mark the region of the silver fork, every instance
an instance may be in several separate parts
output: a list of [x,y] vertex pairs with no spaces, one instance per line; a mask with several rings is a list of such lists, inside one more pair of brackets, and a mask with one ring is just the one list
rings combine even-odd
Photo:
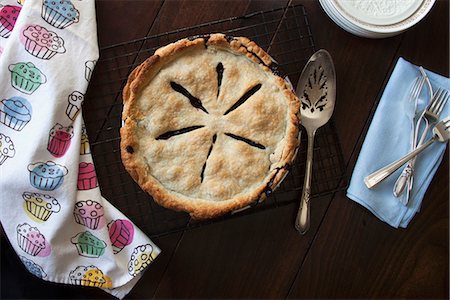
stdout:
[[[410,152],[416,148],[417,140],[416,124],[422,121],[417,112],[419,97],[421,93],[425,82],[426,82],[431,94],[430,99],[432,98],[431,84],[426,73],[421,66],[419,69],[421,76],[416,77],[412,86],[410,93],[409,100],[406,104],[405,111],[411,123],[410,145]],[[394,185],[393,191],[394,197],[400,197],[403,193],[405,191],[405,187],[410,185],[413,175],[411,170],[413,166],[411,168],[411,160],[403,170],[401,174],[398,178]],[[409,193],[406,193],[403,197],[399,199],[403,204],[407,203],[409,197]],[[406,189],[407,191],[410,189]]]
[[[416,135],[414,139],[415,148],[423,144],[424,139],[426,138],[427,134],[430,129],[439,119],[439,117],[448,100],[450,96],[448,91],[439,88],[435,94],[434,94],[430,103],[424,111],[418,121],[415,129]],[[405,205],[408,203],[413,185],[413,177],[416,158],[413,158],[408,164],[403,171],[399,178],[394,187],[394,195],[398,197],[401,192],[402,192],[400,184],[402,179],[407,183],[407,194],[399,200]],[[425,128],[421,135],[420,139],[417,144],[418,135],[420,128],[421,124],[420,120],[424,120],[425,124]]]
[[433,96],[433,98],[426,110],[424,111],[423,115],[425,122],[426,126],[419,141],[418,145],[422,144],[429,130],[439,119],[440,115],[450,96],[448,91],[443,89],[439,88]]
[[378,170],[364,178],[364,182],[369,189],[373,187],[386,178],[398,169],[404,164],[411,159],[415,157],[429,146],[435,142],[435,141],[444,142],[448,141],[450,138],[450,116],[448,116],[438,123],[436,125],[433,129],[433,136],[428,141],[417,148],[413,151],[396,161]]

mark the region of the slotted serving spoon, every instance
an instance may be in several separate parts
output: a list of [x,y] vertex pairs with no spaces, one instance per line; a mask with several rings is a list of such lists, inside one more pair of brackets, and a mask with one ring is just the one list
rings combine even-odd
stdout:
[[308,142],[306,168],[303,188],[299,210],[295,222],[295,227],[301,234],[305,234],[308,230],[310,226],[310,212],[309,205],[311,193],[311,184],[313,153],[314,138],[316,130],[328,122],[334,110],[336,91],[336,81],[334,65],[330,54],[325,50],[321,49],[312,55],[303,70],[297,85],[296,93],[301,101],[301,120],[303,127],[307,130]]

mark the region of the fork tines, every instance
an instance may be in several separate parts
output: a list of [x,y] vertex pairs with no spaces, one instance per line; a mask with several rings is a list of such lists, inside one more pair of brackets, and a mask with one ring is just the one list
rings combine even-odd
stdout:
[[436,101],[432,101],[429,111],[437,115],[440,115],[450,96],[448,91],[441,88],[439,88],[434,97]]

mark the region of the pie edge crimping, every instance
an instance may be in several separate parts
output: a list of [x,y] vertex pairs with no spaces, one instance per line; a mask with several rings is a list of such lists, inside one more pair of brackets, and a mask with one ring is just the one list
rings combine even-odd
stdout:
[[[157,203],[167,208],[189,212],[194,219],[204,219],[213,218],[263,201],[281,182],[287,174],[296,156],[300,141],[299,129],[300,119],[300,102],[291,87],[281,75],[277,65],[267,53],[252,41],[244,37],[233,37],[218,33],[182,39],[158,49],[140,65],[132,71],[123,90],[123,102],[124,106],[122,116],[123,125],[120,130],[121,140],[120,144],[122,161],[127,171],[143,190],[150,194]],[[234,53],[244,55],[249,59],[258,64],[263,72],[270,72],[276,79],[276,83],[286,98],[289,112],[282,156],[278,161],[273,163],[279,166],[269,171],[259,186],[246,196],[237,196],[230,199],[219,201],[210,201],[203,199],[194,199],[186,200],[170,192],[150,174],[147,174],[145,165],[140,164],[138,160],[134,158],[135,151],[138,147],[139,142],[129,125],[130,109],[137,101],[139,94],[159,71],[161,66],[172,61],[173,57],[190,47],[207,47],[212,45]]]

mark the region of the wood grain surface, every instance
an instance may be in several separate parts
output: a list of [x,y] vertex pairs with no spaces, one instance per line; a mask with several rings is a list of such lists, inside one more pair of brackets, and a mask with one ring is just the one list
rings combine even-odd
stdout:
[[[449,299],[449,163],[447,150],[443,161],[424,198],[422,207],[407,229],[395,229],[382,222],[364,208],[348,199],[343,191],[327,196],[313,199],[311,204],[312,222],[310,231],[304,236],[298,235],[293,226],[298,204],[292,204],[275,209],[159,238],[154,240],[163,251],[126,299],[171,298],[260,298],[321,299],[356,298]],[[369,39],[353,36],[340,28],[328,18],[317,1],[307,0],[260,0],[194,1],[152,0],[146,1],[96,0],[99,43],[102,47],[201,23],[294,4],[304,4],[317,48],[325,48],[333,55],[337,76],[337,104],[333,119],[339,136],[348,176],[350,177],[371,118],[391,72],[398,58],[403,57],[411,62],[449,77],[449,1],[438,0],[427,17],[405,33],[387,39]],[[54,298],[89,299],[111,299],[111,296],[98,289],[76,287],[45,282],[34,277],[24,269],[8,242],[2,236],[1,251],[1,298],[20,299],[50,299]]]

